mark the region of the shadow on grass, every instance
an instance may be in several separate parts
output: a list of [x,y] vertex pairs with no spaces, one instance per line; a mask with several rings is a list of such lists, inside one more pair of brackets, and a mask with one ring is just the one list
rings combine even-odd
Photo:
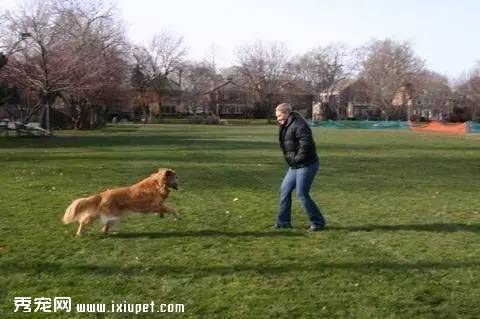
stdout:
[[57,148],[114,147],[132,146],[139,147],[160,147],[165,146],[186,147],[201,150],[205,149],[212,150],[262,149],[277,149],[277,143],[273,134],[270,141],[252,141],[250,137],[246,137],[242,140],[234,140],[207,135],[203,137],[185,133],[181,135],[176,135],[169,133],[161,133],[156,132],[155,134],[142,134],[130,135],[126,134],[120,135],[115,135],[111,134],[103,135],[71,136],[58,136],[40,140],[27,138],[19,140],[15,139],[10,139],[0,140],[0,145],[10,148]]
[[403,231],[436,232],[469,232],[480,233],[480,224],[473,224],[471,225],[455,223],[434,223],[432,224],[413,224],[391,225],[376,225],[374,224],[358,226],[329,226],[325,229],[334,231],[336,230],[356,232],[363,232],[382,231]]
[[228,237],[232,238],[247,237],[254,237],[258,238],[271,237],[296,237],[305,236],[302,233],[277,231],[257,231],[259,232],[252,231],[232,232],[226,231],[204,230],[199,231],[179,231],[157,232],[133,233],[119,233],[111,236],[111,238],[121,238],[125,239],[134,238],[149,238],[153,239],[158,238],[183,237]]
[[374,273],[380,271],[403,272],[423,270],[443,270],[469,268],[480,268],[480,261],[449,261],[427,262],[423,261],[415,262],[391,262],[387,261],[363,262],[315,262],[309,258],[309,262],[303,262],[274,264],[262,263],[254,264],[207,265],[203,264],[193,265],[151,264],[133,265],[67,264],[48,262],[39,262],[28,264],[21,261],[0,264],[0,269],[4,274],[25,273],[36,273],[58,274],[73,273],[79,275],[125,275],[129,276],[142,275],[165,275],[176,274],[200,276],[221,275],[236,275],[240,273],[269,274],[276,274],[306,272],[318,272],[341,271],[368,273]]
[[[234,232],[210,230],[202,230],[198,231],[177,231],[134,233],[118,233],[108,238],[120,238],[124,239],[137,238],[147,238],[156,239],[178,237],[191,237],[195,238],[202,237],[228,237],[232,238],[245,237],[254,237],[258,238],[273,237],[298,237],[305,236],[305,232],[285,231],[252,231]],[[374,225],[352,226],[327,226],[326,231],[338,231],[361,232],[386,231],[392,232],[397,231],[435,232],[467,232],[480,233],[480,224],[469,225],[456,223],[448,224],[436,223],[434,224],[416,224],[394,225]]]
[[[173,146],[179,147],[186,146],[196,149],[216,149],[220,150],[253,149],[267,149],[278,150],[278,144],[275,131],[264,134],[246,129],[244,134],[236,131],[234,135],[227,131],[207,131],[188,128],[184,131],[166,131],[126,129],[113,129],[105,131],[92,131],[87,135],[74,135],[56,136],[44,139],[30,138],[24,138],[20,139],[14,138],[0,139],[0,146],[11,148],[66,148],[132,146],[140,147]],[[451,144],[447,146],[443,145],[419,143],[390,143],[360,145],[349,143],[336,142],[332,144],[318,142],[318,149],[326,153],[335,152],[367,152],[367,154],[374,152],[386,153],[392,150],[397,151],[418,151],[422,152],[429,151],[463,152],[468,151],[480,151],[480,145]],[[253,136],[263,136],[265,140],[252,140]]]

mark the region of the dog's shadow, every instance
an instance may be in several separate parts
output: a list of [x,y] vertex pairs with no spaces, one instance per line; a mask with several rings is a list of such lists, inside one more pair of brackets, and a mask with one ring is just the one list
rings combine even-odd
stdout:
[[295,237],[304,236],[305,234],[297,232],[293,232],[289,231],[285,232],[279,231],[229,231],[203,230],[199,230],[197,231],[177,231],[155,232],[131,233],[120,233],[109,235],[112,237],[125,239],[134,238],[149,238],[153,239],[158,238],[183,237],[229,237],[233,238],[242,237],[252,237],[256,238],[271,237]]

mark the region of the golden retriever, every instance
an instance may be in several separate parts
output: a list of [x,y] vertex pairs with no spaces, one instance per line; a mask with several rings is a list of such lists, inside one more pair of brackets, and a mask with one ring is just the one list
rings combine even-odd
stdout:
[[76,199],[68,206],[63,217],[63,223],[66,224],[77,221],[79,224],[76,234],[81,235],[83,228],[92,221],[100,217],[103,224],[102,233],[107,234],[123,213],[130,211],[131,212],[152,213],[159,214],[162,218],[164,213],[172,214],[176,220],[180,217],[176,210],[167,207],[163,204],[169,193],[169,188],[177,189],[178,185],[177,176],[174,170],[162,168],[147,178],[129,187],[124,187],[109,189],[101,193],[85,198],[80,198]]

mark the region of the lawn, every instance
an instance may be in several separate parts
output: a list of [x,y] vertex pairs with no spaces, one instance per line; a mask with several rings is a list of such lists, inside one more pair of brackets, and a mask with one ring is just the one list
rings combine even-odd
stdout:
[[[186,305],[184,314],[147,313],[146,318],[477,318],[480,312],[480,140],[477,135],[458,136],[397,131],[314,129],[321,167],[312,189],[312,195],[324,211],[328,225],[326,231],[309,233],[306,215],[294,200],[293,230],[277,230],[272,227],[276,213],[279,186],[286,167],[277,144],[276,126],[119,125],[92,132],[59,131],[54,138],[0,138],[0,219],[0,318],[46,318],[46,314],[38,312],[29,314],[14,313],[14,297],[71,297],[73,305],[80,303],[180,303]],[[161,219],[152,215],[129,215],[120,222],[117,235],[101,236],[99,222],[94,223],[81,238],[74,236],[76,226],[60,223],[64,210],[73,199],[112,187],[133,184],[159,167],[173,167],[180,177],[180,189],[172,192],[166,204],[178,208],[184,219],[176,223],[170,218]],[[115,318],[136,316],[113,314],[82,314],[56,313],[56,318]]]

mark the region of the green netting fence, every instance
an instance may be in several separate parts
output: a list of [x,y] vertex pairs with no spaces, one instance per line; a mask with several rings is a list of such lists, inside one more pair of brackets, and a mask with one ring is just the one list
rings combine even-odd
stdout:
[[409,129],[408,122],[402,121],[335,121],[329,120],[327,121],[321,121],[316,123],[312,123],[313,127],[338,128],[349,129]]
[[475,122],[469,121],[467,125],[468,127],[468,132],[473,133],[480,133],[480,124],[479,122]]
[[[405,129],[409,130],[411,125],[406,121],[338,121],[326,120],[328,121],[312,122],[311,125],[313,127],[334,128],[345,129]],[[468,133],[480,133],[480,123],[478,122],[469,121],[466,126]]]

